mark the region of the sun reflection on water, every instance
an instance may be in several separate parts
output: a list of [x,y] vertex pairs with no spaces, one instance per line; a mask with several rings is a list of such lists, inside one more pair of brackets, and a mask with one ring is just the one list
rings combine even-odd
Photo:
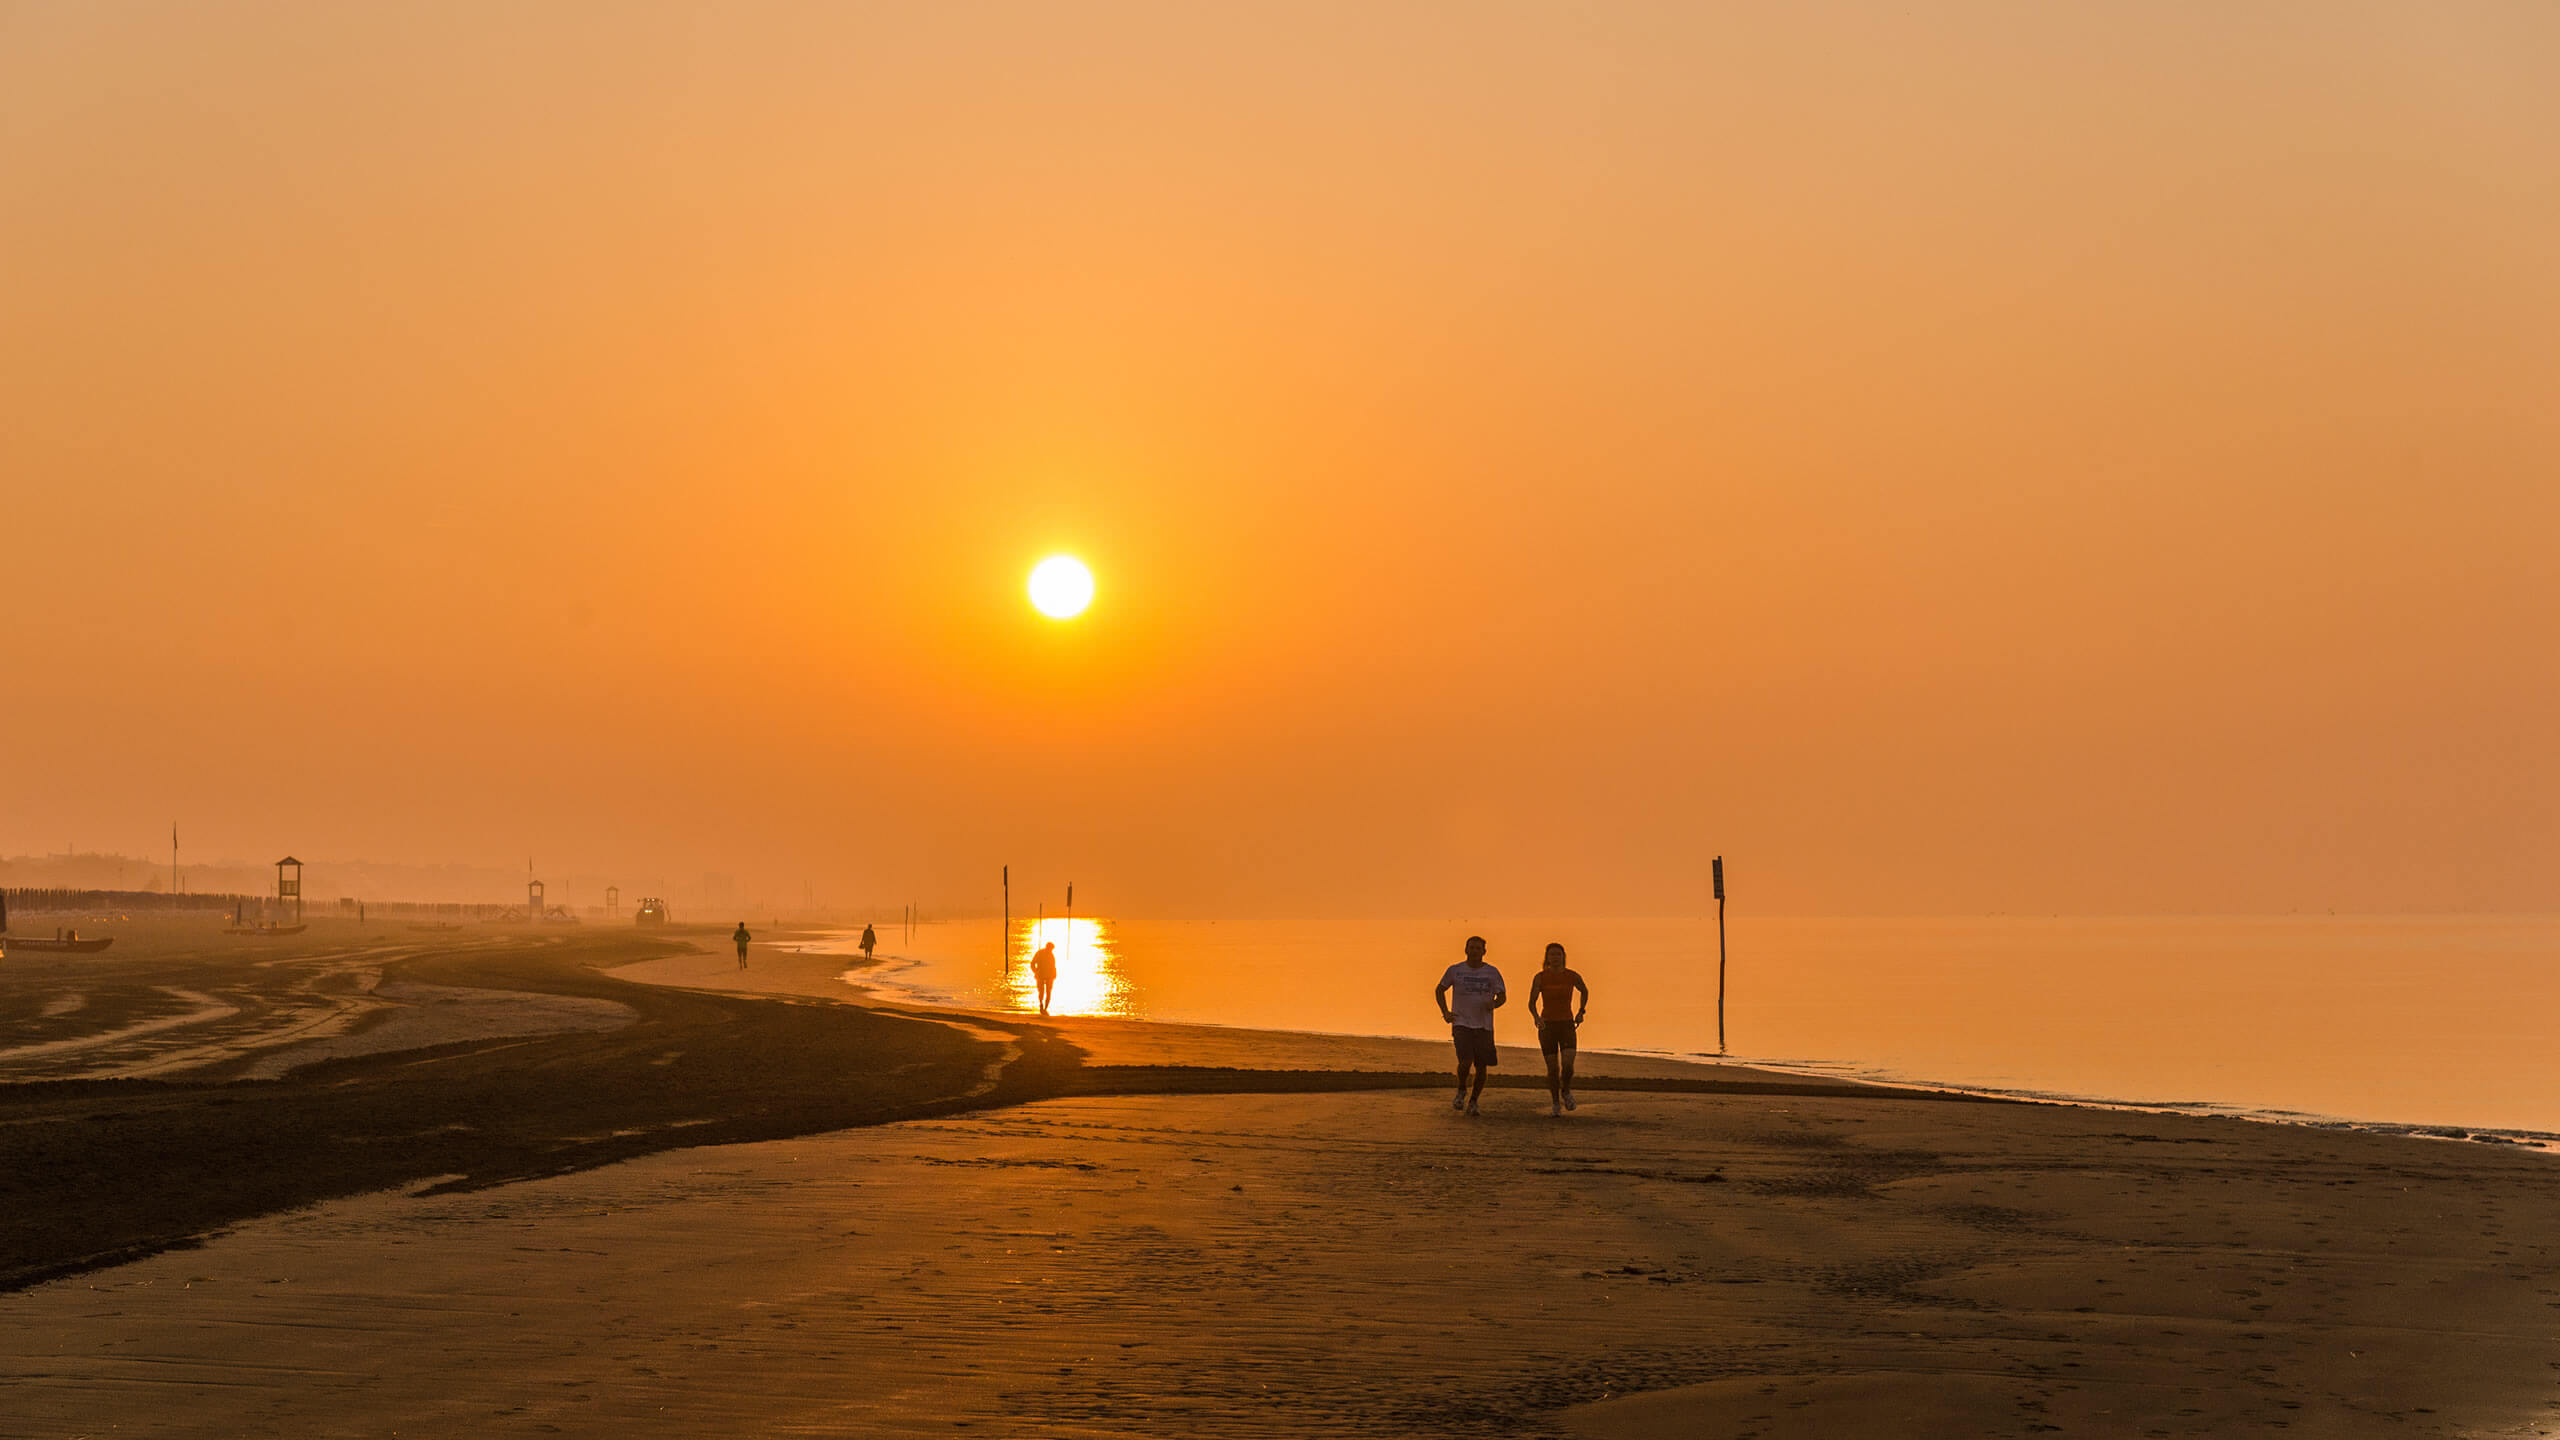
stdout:
[[1013,963],[1009,966],[1002,994],[1007,1008],[1037,1011],[1037,993],[1030,960],[1043,943],[1054,945],[1059,966],[1049,1013],[1064,1016],[1134,1016],[1140,1014],[1136,993],[1123,969],[1109,921],[1081,917],[1070,920],[1062,918],[1019,922],[1014,929]]

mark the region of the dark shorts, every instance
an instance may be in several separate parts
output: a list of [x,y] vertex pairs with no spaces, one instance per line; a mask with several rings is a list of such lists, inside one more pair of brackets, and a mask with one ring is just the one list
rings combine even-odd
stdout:
[[1553,1057],[1559,1051],[1574,1052],[1578,1049],[1576,1036],[1577,1028],[1571,1021],[1543,1022],[1538,1027],[1539,1044],[1543,1054]]
[[1489,1028],[1477,1028],[1452,1025],[1452,1033],[1457,1058],[1460,1064],[1475,1063],[1490,1067],[1498,1064],[1493,1031]]

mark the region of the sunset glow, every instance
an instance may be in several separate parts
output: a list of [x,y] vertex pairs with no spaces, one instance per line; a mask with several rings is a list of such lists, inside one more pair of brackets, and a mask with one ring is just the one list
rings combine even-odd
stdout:
[[1016,963],[1008,977],[1006,992],[1013,1007],[1028,1011],[1036,1007],[1035,991],[1028,959],[1043,943],[1054,945],[1059,966],[1050,1009],[1055,1016],[1136,1014],[1135,998],[1121,972],[1111,926],[1103,919],[1081,918],[1023,922],[1016,927]]
[[[19,606],[1,626],[23,684],[0,852],[146,852],[181,819],[191,860],[313,857],[316,895],[343,856],[478,864],[500,889],[530,844],[561,885],[665,885],[680,915],[755,897],[981,903],[968,875],[1068,849],[1135,914],[1503,904],[1581,914],[1697,905],[1710,846],[1751,855],[1760,904],[1815,914],[2560,908],[2560,690],[2531,658],[2560,649],[2560,433],[2547,421],[2560,347],[2552,9],[2411,6],[2347,24],[2322,7],[1734,7],[1641,3],[1449,14],[1391,7],[1073,9],[789,6],[658,13],[500,6],[413,27],[401,9],[40,6],[1,49],[1,406]],[[273,782],[277,773],[364,775],[367,799]]]

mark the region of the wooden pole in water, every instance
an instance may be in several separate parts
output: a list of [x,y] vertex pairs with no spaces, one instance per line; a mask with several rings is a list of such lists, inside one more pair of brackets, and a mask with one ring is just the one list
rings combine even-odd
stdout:
[[1003,919],[1000,937],[1001,971],[1008,975],[1010,969],[1009,864],[1002,867],[1001,877],[1003,892]]
[[1067,932],[1067,956],[1071,961],[1074,932],[1073,927],[1073,885],[1070,881],[1067,887],[1066,906]]
[[1713,889],[1717,910],[1719,953],[1717,1017],[1718,1029],[1718,1055],[1726,1054],[1725,1002],[1726,988],[1725,888],[1723,858],[1715,856],[1712,865]]

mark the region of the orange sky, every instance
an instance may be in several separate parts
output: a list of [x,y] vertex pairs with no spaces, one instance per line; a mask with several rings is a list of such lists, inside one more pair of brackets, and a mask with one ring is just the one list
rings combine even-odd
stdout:
[[[991,903],[994,866],[1128,913],[1694,911],[1719,849],[1758,908],[1798,911],[2560,909],[2560,9],[2519,5],[1929,6],[465,5],[0,5],[0,496],[8,595],[0,850],[153,849],[176,817],[196,854],[543,863],[651,883],[721,869],[766,895]],[[1071,627],[1022,604],[1023,573],[1057,548],[1093,562],[1102,599]]]

